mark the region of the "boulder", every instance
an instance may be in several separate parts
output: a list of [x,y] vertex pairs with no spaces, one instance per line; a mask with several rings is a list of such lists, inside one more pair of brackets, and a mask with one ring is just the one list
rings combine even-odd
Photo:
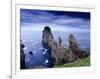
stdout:
[[33,52],[31,51],[29,51],[29,55],[33,55]]

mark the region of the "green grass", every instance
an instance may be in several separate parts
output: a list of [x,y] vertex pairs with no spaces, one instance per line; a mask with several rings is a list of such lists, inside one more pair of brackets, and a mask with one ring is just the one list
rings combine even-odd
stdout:
[[73,62],[62,65],[56,65],[55,68],[58,67],[79,67],[86,66],[90,66],[90,57],[88,57],[84,59],[79,59]]

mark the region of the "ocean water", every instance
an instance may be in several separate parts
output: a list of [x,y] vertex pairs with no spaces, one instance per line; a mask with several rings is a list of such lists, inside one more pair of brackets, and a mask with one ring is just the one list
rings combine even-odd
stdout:
[[[27,30],[22,30],[21,33],[21,38],[22,42],[25,46],[24,50],[23,48],[25,55],[26,68],[35,68],[37,66],[41,66],[46,67],[46,65],[49,61],[47,59],[47,55],[46,50],[48,49],[44,49],[42,46],[42,41],[41,43],[42,39],[42,31],[33,31],[31,30],[27,31],[29,30],[25,31]],[[73,33],[74,37],[75,36],[79,43],[81,48],[90,51],[90,34],[86,32],[87,33]],[[57,41],[58,41],[58,37],[61,37],[63,46],[69,47],[68,46],[68,38],[70,33],[63,31],[65,32],[60,31],[62,32],[58,31],[52,31],[54,39]],[[31,50],[33,54],[31,56],[29,53]]]

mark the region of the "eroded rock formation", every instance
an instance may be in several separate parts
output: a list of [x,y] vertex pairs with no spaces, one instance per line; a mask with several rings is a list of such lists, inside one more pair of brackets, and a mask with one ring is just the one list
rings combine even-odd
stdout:
[[23,49],[25,47],[21,42],[20,47],[20,67],[21,69],[25,69],[25,55]]
[[53,37],[53,33],[52,35],[51,28],[49,26],[45,26],[47,27],[44,27],[42,39],[43,47],[48,50],[47,51],[49,58],[48,56],[49,60],[48,58],[50,64],[47,66],[51,67],[58,64],[64,64],[70,62],[72,62],[78,59],[87,57],[88,56],[85,51],[83,51],[80,47],[79,43],[78,42],[72,33],[71,35],[70,33],[69,38],[69,48],[65,47],[67,48],[63,48],[62,44],[62,40],[61,37],[58,37],[58,41],[56,41]]
[[78,42],[72,33],[71,35],[70,33],[69,38],[69,51],[67,55],[67,58],[69,62],[74,61],[74,60],[87,57],[87,53],[86,55],[85,51],[83,51],[80,47],[79,43]]
[[49,54],[51,59],[54,59],[50,62],[52,62],[52,64],[58,64],[60,59],[60,55],[59,54],[60,50],[61,46],[60,48],[62,42],[61,38],[59,38],[59,42],[55,41],[53,37],[53,34],[51,32],[51,28],[47,26],[45,27],[44,27],[42,39],[43,47],[46,48]]

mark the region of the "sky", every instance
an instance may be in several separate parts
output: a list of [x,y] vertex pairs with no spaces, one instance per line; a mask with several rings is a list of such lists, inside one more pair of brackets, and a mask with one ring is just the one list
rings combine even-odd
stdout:
[[21,28],[24,30],[43,30],[44,27],[47,26],[51,27],[52,30],[57,31],[66,31],[81,32],[89,32],[90,26],[90,13],[88,12],[79,12],[63,11],[54,11],[42,10],[26,9],[21,9],[20,12],[20,18]]
[[54,37],[56,38],[53,38],[57,40],[59,36],[63,39],[63,43],[68,45],[68,38],[69,34],[74,34],[75,37],[77,37],[77,39],[82,46],[84,47],[88,46],[86,47],[90,48],[90,13],[88,12],[77,12],[73,11],[75,12],[67,11],[58,11],[42,10],[26,9],[20,9],[20,18],[21,34],[21,40],[34,40],[34,42],[38,40],[42,40],[42,32],[45,26],[49,26],[50,27]]

